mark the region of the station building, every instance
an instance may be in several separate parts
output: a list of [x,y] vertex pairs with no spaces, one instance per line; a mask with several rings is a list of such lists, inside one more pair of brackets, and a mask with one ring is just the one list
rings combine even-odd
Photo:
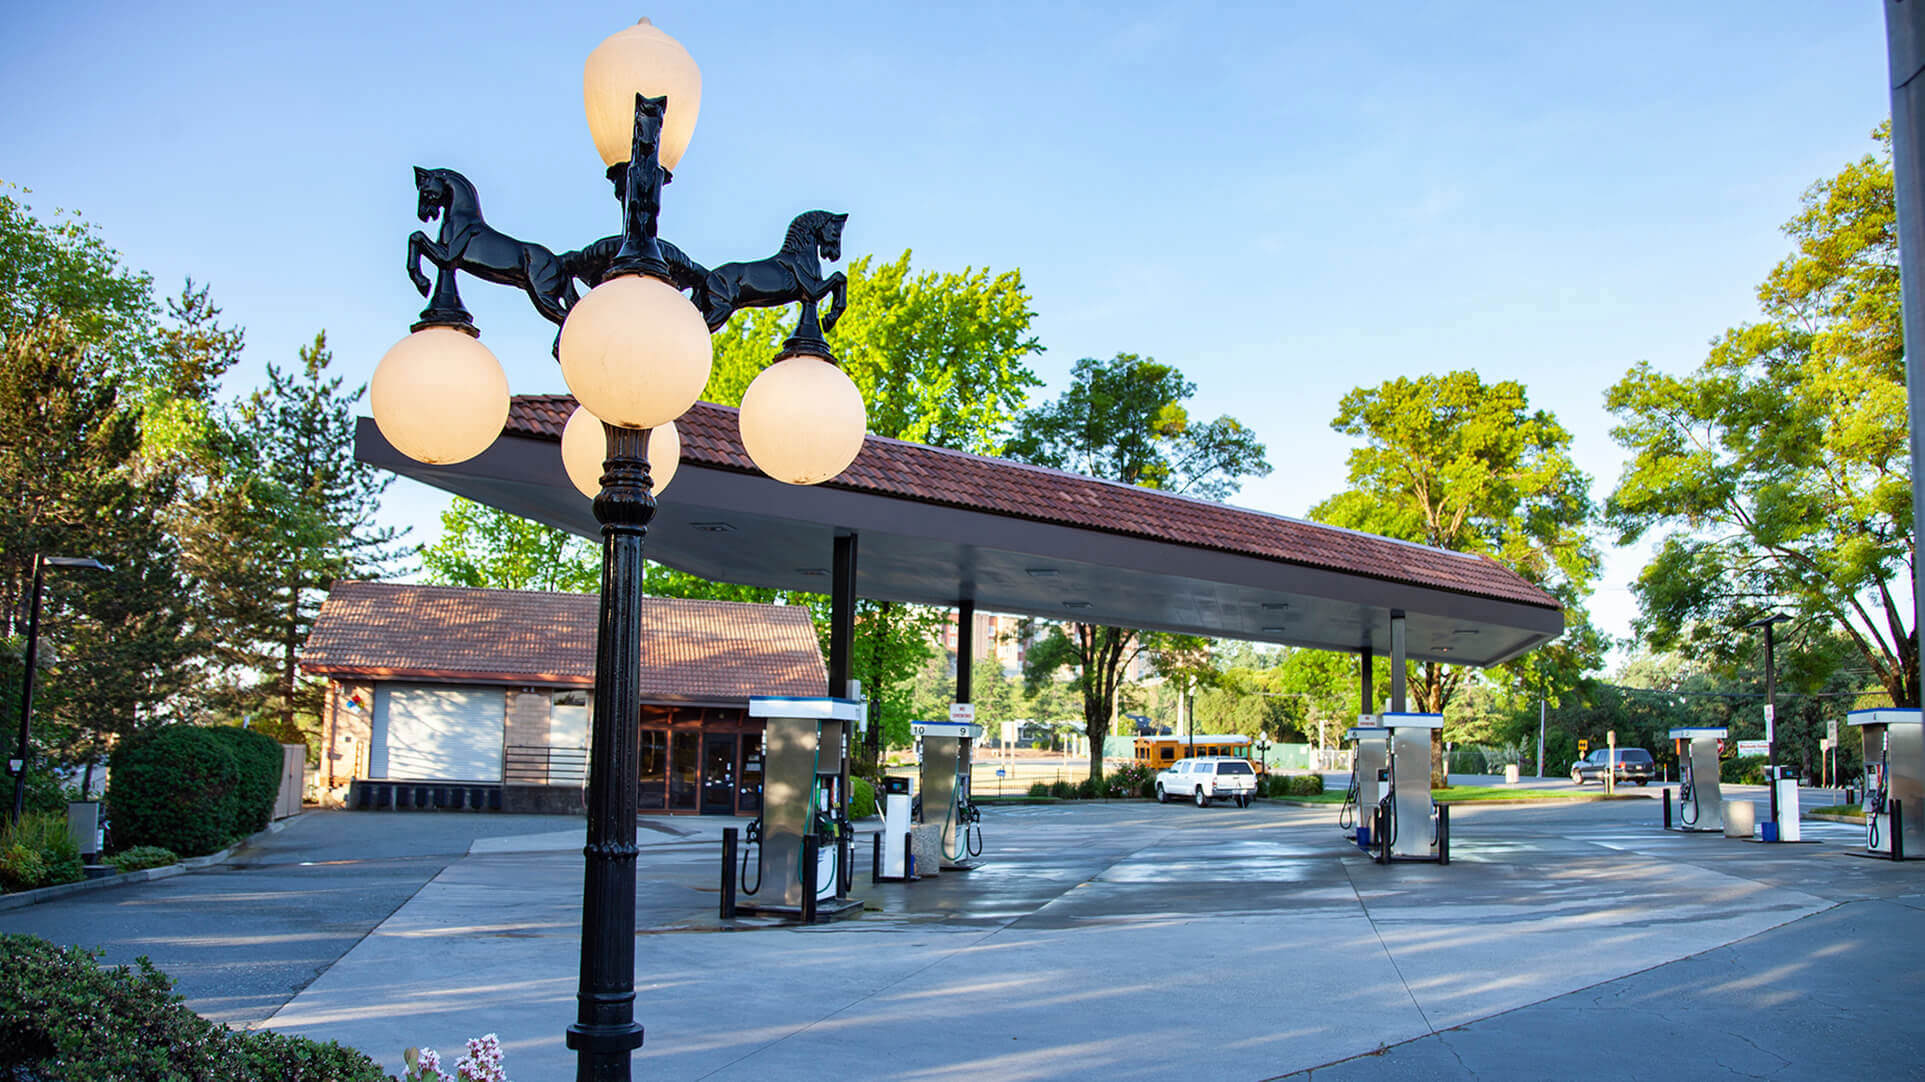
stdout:
[[[582,812],[587,769],[598,601],[594,595],[340,581],[322,606],[302,659],[304,670],[327,679],[318,781],[328,801],[357,808],[436,808],[571,813]],[[640,808],[654,813],[758,814],[762,804],[763,721],[746,716],[750,696],[820,696],[828,678],[810,615],[806,608],[650,597],[644,607],[643,703],[640,713]]]

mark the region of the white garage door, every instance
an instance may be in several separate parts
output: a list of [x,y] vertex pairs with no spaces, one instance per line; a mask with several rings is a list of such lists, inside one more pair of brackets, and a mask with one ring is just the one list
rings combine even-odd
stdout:
[[381,684],[377,686],[369,774],[377,778],[499,782],[502,777],[501,760],[506,698],[502,689],[428,685]]

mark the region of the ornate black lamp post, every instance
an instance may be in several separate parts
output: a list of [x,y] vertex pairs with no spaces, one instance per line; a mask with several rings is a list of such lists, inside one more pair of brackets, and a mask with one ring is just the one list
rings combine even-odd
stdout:
[[37,667],[39,629],[45,569],[49,568],[109,571],[109,567],[90,557],[64,557],[36,554],[34,558],[27,635],[24,654],[24,669],[20,706],[15,780],[10,822],[17,825],[24,812],[25,782],[30,754],[29,744],[31,715]]
[[[645,20],[608,38],[587,58],[584,89],[590,129],[624,209],[622,233],[561,254],[498,232],[483,221],[474,185],[451,169],[415,169],[419,218],[442,220],[435,239],[417,231],[409,239],[410,276],[429,303],[410,335],[385,355],[370,384],[375,422],[392,445],[420,461],[446,465],[478,455],[499,435],[509,407],[506,378],[457,295],[455,271],[523,289],[542,316],[560,325],[555,354],[579,406],[564,435],[563,456],[570,478],[592,497],[604,544],[588,798],[578,1017],[566,1040],[578,1053],[577,1080],[626,1080],[644,1032],[633,1016],[634,923],[643,541],[656,507],[651,455],[671,473],[680,449],[672,422],[692,405],[709,378],[712,334],[739,308],[801,303],[799,327],[744,395],[740,417],[744,446],[760,468],[780,481],[809,485],[839,475],[861,448],[866,420],[862,399],[823,339],[846,307],[846,280],[840,272],[823,276],[821,262],[838,260],[844,215],[812,210],[794,219],[781,250],[769,259],[704,268],[656,235],[662,190],[690,140],[700,103],[700,72],[681,45]],[[419,269],[423,257],[437,268],[432,283]],[[826,297],[832,306],[818,321],[816,307]]]

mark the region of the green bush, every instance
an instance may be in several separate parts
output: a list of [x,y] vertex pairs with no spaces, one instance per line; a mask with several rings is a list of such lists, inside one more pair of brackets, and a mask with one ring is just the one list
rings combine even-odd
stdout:
[[1154,796],[1154,772],[1145,764],[1130,763],[1106,774],[1099,785],[1101,796],[1114,799],[1140,797],[1146,795]]
[[1095,779],[1086,777],[1075,784],[1075,798],[1084,800],[1095,799],[1103,795]]
[[152,846],[137,846],[106,858],[106,862],[111,865],[119,872],[124,873],[151,868],[170,866],[178,863],[179,857],[168,849]]
[[1049,795],[1058,799],[1072,799],[1075,795],[1075,790],[1072,784],[1064,780],[1059,779],[1049,784]]
[[1721,783],[1742,784],[1767,784],[1765,769],[1769,761],[1767,757],[1755,756],[1724,759],[1720,765],[1720,779]]
[[47,873],[46,864],[38,852],[24,845],[13,844],[0,848],[0,890],[14,892],[33,889],[43,883]]
[[76,1082],[147,1079],[191,1079],[200,1082],[392,1082],[379,1065],[354,1049],[266,1031],[236,1032],[197,1016],[173,993],[171,980],[142,957],[133,966],[101,967],[95,952],[55,946],[33,936],[0,934],[0,1078]]
[[851,777],[850,813],[852,819],[866,818],[875,815],[877,810],[876,790],[874,785],[867,780],[859,777]]
[[24,815],[18,824],[0,827],[0,885],[10,892],[78,881],[84,878],[84,868],[78,849],[68,834],[64,813],[35,812]]
[[1032,798],[1046,798],[1052,796],[1050,784],[1038,781],[1033,783],[1028,790],[1028,796]]
[[245,833],[238,822],[241,769],[229,740],[214,729],[176,724],[158,729],[143,737],[123,743],[113,757],[107,805],[117,843],[124,846],[155,845],[189,857],[213,853]]
[[1322,775],[1314,773],[1303,775],[1273,773],[1265,776],[1259,784],[1259,795],[1269,797],[1311,796],[1325,792]]
[[232,751],[240,771],[239,783],[234,792],[234,805],[231,812],[235,835],[252,834],[268,827],[279,794],[284,759],[280,743],[272,737],[256,730],[221,725],[208,730]]

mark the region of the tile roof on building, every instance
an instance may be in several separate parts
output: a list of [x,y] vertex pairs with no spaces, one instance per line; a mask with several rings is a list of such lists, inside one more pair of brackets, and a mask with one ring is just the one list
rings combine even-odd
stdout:
[[[820,487],[854,491],[1269,559],[1558,610],[1560,602],[1510,569],[1491,559],[1007,460],[870,435],[848,470]],[[712,469],[758,473],[741,442],[736,409],[699,401],[677,421],[684,462]],[[568,395],[515,396],[505,428],[507,434],[556,441],[577,403]]]
[[[320,611],[301,659],[305,671],[329,676],[590,686],[593,682],[598,600],[594,595],[345,581],[336,583]],[[643,604],[642,698],[649,702],[735,703],[755,695],[818,696],[826,692],[827,676],[810,613],[805,608],[648,597]]]

